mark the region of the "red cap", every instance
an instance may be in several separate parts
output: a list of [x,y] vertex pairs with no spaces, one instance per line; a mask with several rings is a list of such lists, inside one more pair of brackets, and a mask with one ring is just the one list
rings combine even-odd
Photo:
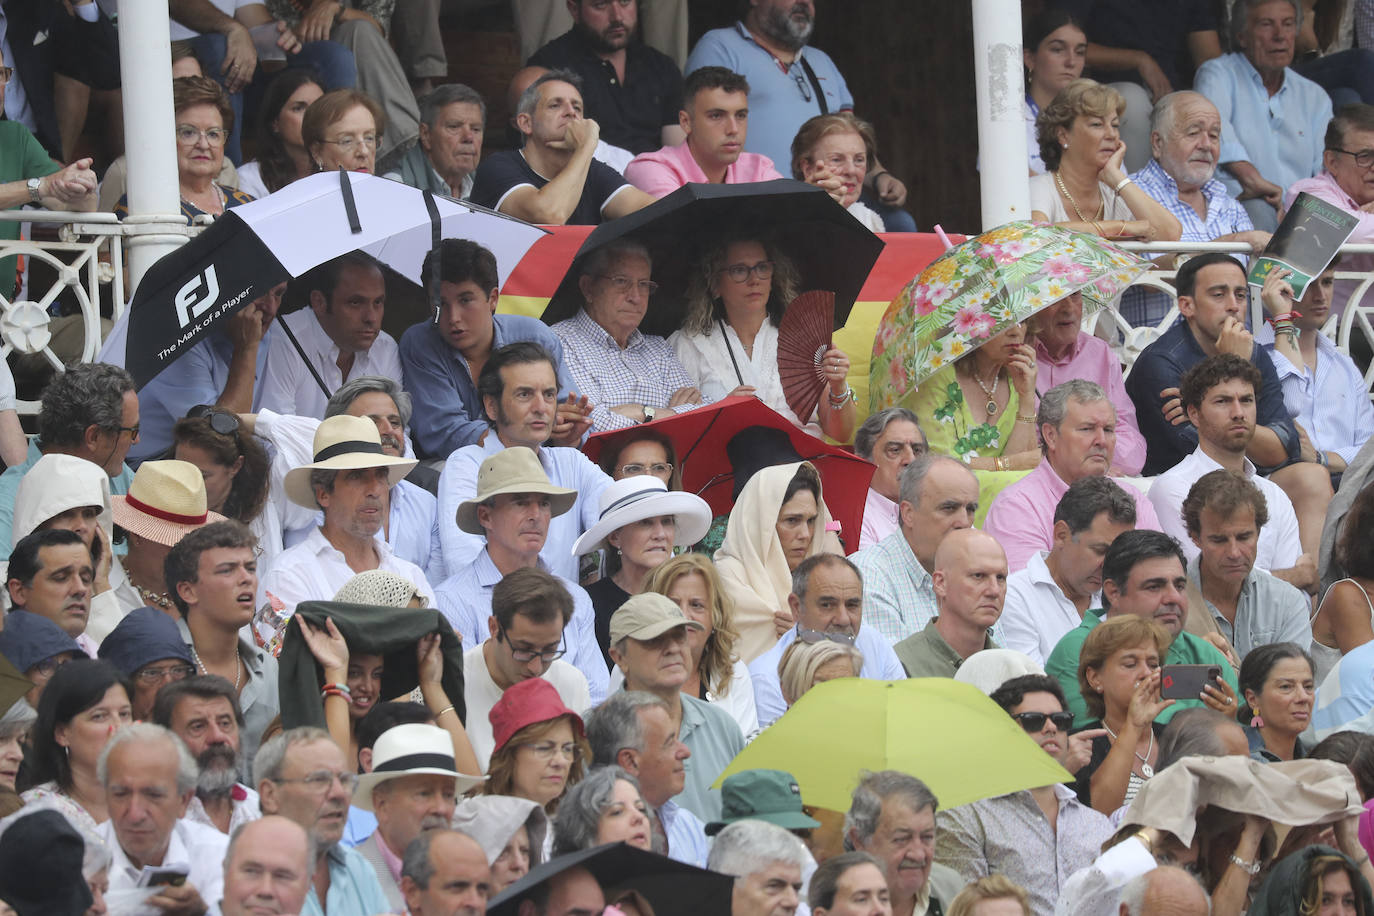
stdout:
[[521,681],[504,691],[500,699],[489,712],[495,746],[498,752],[516,732],[529,725],[548,721],[564,716],[569,716],[578,737],[585,737],[583,722],[578,714],[565,705],[556,688],[548,681],[539,676]]

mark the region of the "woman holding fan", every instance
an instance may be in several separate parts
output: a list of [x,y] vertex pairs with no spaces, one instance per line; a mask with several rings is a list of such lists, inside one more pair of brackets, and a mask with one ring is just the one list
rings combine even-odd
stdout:
[[704,400],[713,401],[731,395],[753,395],[797,425],[819,437],[822,433],[839,442],[848,442],[853,433],[856,416],[853,393],[846,380],[850,364],[846,353],[832,346],[821,353],[818,370],[825,381],[816,405],[807,417],[800,417],[788,405],[778,367],[779,328],[785,310],[798,294],[798,273],[794,264],[769,241],[753,237],[723,241],[709,250],[689,281],[687,318],[683,327],[669,338],[683,367],[697,380]]

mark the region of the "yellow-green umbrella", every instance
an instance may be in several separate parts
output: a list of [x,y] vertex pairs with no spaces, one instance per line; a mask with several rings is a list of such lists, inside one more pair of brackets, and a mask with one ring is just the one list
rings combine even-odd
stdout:
[[824,682],[809,690],[789,711],[745,748],[722,773],[715,786],[733,773],[753,769],[780,769],[795,775],[806,804],[839,811],[847,810],[861,771],[897,770],[919,777],[936,794],[942,809],[1035,787],[1070,781],[1073,777],[1038,746],[1008,714],[975,687],[943,677],[890,681],[848,678]]

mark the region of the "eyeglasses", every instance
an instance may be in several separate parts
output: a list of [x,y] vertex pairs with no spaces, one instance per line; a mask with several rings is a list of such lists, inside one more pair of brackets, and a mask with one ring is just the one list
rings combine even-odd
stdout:
[[671,474],[674,469],[674,465],[670,463],[655,463],[651,464],[627,464],[620,467],[620,474],[625,477],[639,476],[647,473],[656,476],[665,477]]
[[216,407],[212,405],[197,405],[187,412],[186,417],[194,419],[206,419],[213,432],[227,437],[236,435],[240,427],[240,421],[236,414]]
[[136,425],[125,427],[123,426],[115,428],[117,435],[121,433],[128,432],[132,440],[136,441],[139,437],[140,433],[140,426],[136,424]]
[[774,272],[775,264],[772,260],[765,260],[752,265],[736,264],[725,267],[721,272],[727,274],[735,283],[743,283],[747,281],[751,274],[755,275],[761,280],[770,280]]
[[336,779],[346,793],[351,793],[360,779],[356,773],[319,770],[298,778],[282,778],[270,780],[279,784],[299,783],[304,785],[308,791],[318,794],[325,794]]
[[1350,151],[1338,148],[1329,148],[1331,151],[1352,156],[1356,165],[1363,169],[1368,169],[1374,165],[1374,150],[1363,150],[1358,152]]
[[1017,713],[1012,715],[1022,726],[1028,732],[1040,732],[1044,727],[1047,720],[1053,723],[1057,730],[1067,732],[1072,728],[1074,720],[1074,713],[1065,711],[1056,713],[1028,712]]
[[32,667],[43,677],[51,677],[57,668],[72,660],[71,655],[61,655],[42,660]]
[[322,141],[328,144],[336,146],[345,153],[351,153],[361,144],[370,149],[376,150],[378,140],[377,135],[369,134],[361,137],[350,135],[336,139]]
[[518,662],[527,663],[537,658],[546,663],[550,663],[560,658],[566,653],[566,649],[561,643],[558,649],[544,651],[529,649],[516,648],[513,644],[509,644],[506,632],[503,627],[498,626],[498,641],[507,641],[513,658]]
[[134,679],[146,686],[166,680],[180,681],[195,674],[195,668],[187,664],[181,664],[154,668],[148,667],[142,668],[134,674]]
[[0,68],[0,86],[7,84],[13,76],[14,72],[13,67],[5,66]]
[[224,145],[228,135],[227,130],[218,127],[202,130],[188,124],[183,124],[176,127],[176,137],[178,142],[184,145],[195,145],[202,137],[212,148]]
[[576,745],[572,743],[557,744],[551,741],[536,743],[526,743],[517,746],[521,749],[528,750],[541,759],[546,760],[552,759],[556,755],[561,756],[569,760],[576,760],[580,754]]
[[797,638],[805,644],[816,644],[824,641],[828,641],[847,646],[854,646],[856,641],[856,635],[832,631],[818,631],[805,628],[797,624]]
[[928,444],[924,442],[912,441],[892,441],[884,444],[883,449],[884,456],[889,459],[897,459],[903,456],[904,452],[909,450],[914,457],[920,457],[928,452]]
[[602,274],[601,279],[608,280],[617,292],[624,292],[637,285],[638,291],[646,296],[652,296],[660,286],[656,282],[649,280],[635,280],[630,277],[622,275],[608,276]]

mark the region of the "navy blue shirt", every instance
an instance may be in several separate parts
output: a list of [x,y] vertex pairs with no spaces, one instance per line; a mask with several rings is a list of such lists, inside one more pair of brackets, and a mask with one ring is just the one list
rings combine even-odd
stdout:
[[[552,179],[539,175],[528,163],[520,151],[501,151],[484,158],[476,171],[470,201],[493,210],[498,210],[501,203],[512,190],[522,186],[531,186],[539,191]],[[602,210],[617,192],[628,185],[624,178],[612,168],[595,159],[591,163],[579,202],[564,225],[598,225],[603,221]]]
[[[1175,91],[1192,87],[1194,67],[1187,45],[1187,38],[1192,32],[1216,30],[1217,26],[1211,0],[1057,0],[1052,5],[1071,11],[1084,26],[1089,41],[1106,47],[1142,50],[1149,54],[1159,66]],[[1125,81],[1144,85],[1137,70],[1117,71],[1094,68],[1092,72],[1083,74],[1104,83]]]
[[[1197,430],[1189,423],[1174,425],[1164,418],[1159,393],[1166,388],[1177,388],[1183,373],[1207,357],[1185,321],[1181,317],[1174,325],[1140,353],[1126,380],[1126,390],[1135,405],[1138,424],[1147,445],[1147,455],[1142,474],[1146,477],[1156,475],[1168,469],[1196,450],[1198,443]],[[1286,409],[1281,385],[1272,364],[1259,345],[1254,344],[1250,360],[1263,376],[1261,390],[1257,392],[1257,426],[1270,427],[1282,442],[1290,459],[1298,458],[1300,445],[1295,425]]]
[[677,125],[682,99],[682,77],[673,59],[635,39],[626,47],[624,82],[618,78],[614,65],[600,57],[575,25],[570,31],[546,44],[532,55],[528,63],[552,69],[567,69],[581,76],[584,116],[598,122],[601,138],[606,142],[638,154],[657,150],[663,145],[661,130],[664,125]]

